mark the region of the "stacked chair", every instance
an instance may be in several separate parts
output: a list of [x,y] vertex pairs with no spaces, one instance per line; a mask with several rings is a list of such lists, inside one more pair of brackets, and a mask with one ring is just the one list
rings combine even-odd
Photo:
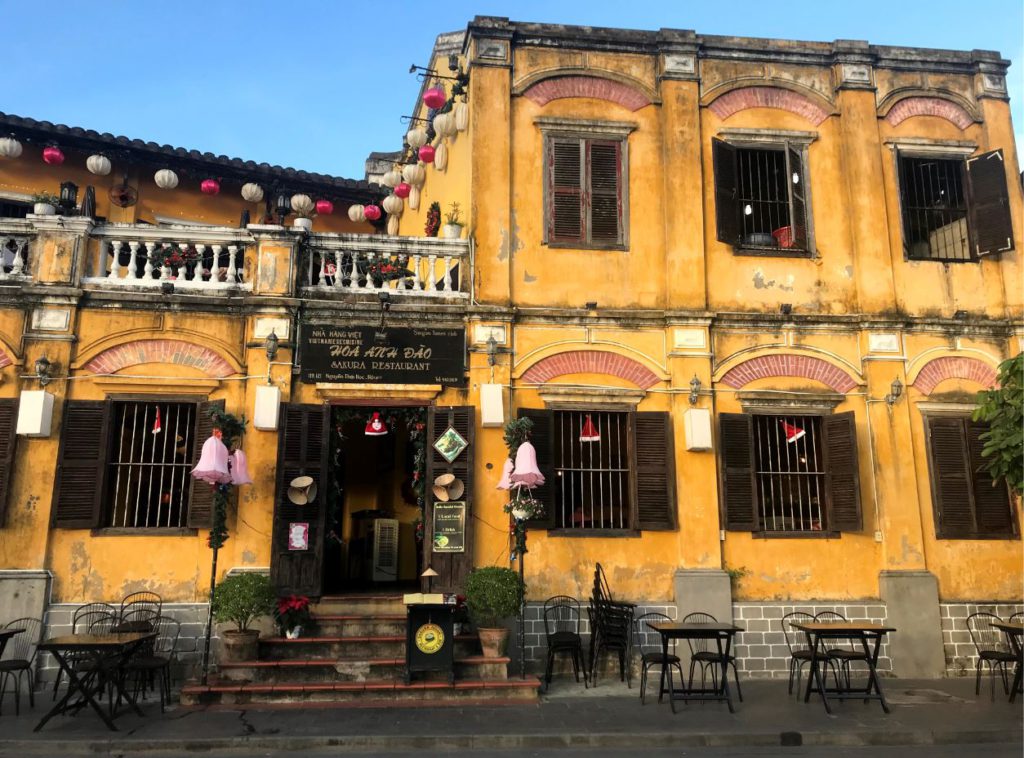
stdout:
[[591,630],[589,655],[591,684],[596,686],[598,666],[598,661],[602,652],[613,652],[618,655],[621,680],[631,687],[631,661],[634,614],[636,605],[620,602],[616,602],[613,598],[602,565],[598,563],[595,570],[593,591],[588,610]]

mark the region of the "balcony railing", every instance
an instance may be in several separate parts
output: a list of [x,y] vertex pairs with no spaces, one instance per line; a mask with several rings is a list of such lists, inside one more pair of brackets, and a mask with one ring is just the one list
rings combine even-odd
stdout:
[[34,233],[30,222],[19,219],[0,219],[0,282],[18,282],[30,280],[30,270],[28,266],[28,259],[30,248],[30,243]]

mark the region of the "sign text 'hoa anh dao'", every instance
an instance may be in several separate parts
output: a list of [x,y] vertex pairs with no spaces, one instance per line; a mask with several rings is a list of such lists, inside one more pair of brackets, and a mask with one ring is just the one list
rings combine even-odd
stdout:
[[448,386],[465,386],[465,330],[461,328],[431,327],[384,327],[387,336],[386,345],[375,341],[376,327],[359,325],[342,327],[319,325],[305,325],[300,340],[301,381],[310,383],[438,384]]

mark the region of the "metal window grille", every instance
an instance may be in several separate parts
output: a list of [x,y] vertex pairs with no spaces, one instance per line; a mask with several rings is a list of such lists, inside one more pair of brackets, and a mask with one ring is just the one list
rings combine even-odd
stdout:
[[[110,526],[134,528],[155,527],[182,527],[186,525],[189,496],[197,409],[194,403],[150,402],[116,402],[113,406],[113,429],[108,470],[108,491],[111,504]],[[158,409],[160,414],[160,431],[154,432]]]
[[956,159],[917,158],[899,157],[900,194],[904,231],[908,257],[916,260],[959,261],[973,260],[968,239],[967,206],[964,184],[964,161]]
[[776,248],[782,246],[774,233],[791,226],[791,215],[785,150],[779,149],[756,149],[740,148],[737,152],[742,239],[744,246]]
[[[555,522],[559,529],[629,529],[633,527],[631,516],[631,489],[629,447],[629,414],[621,412],[558,411],[554,414],[555,420]],[[601,439],[591,442],[580,442],[580,435],[588,414]]]
[[[790,416],[758,415],[753,418],[756,462],[756,480],[760,527],[762,531],[802,532],[827,530],[825,499],[825,472],[820,416]],[[795,435],[802,431],[803,435],[790,442],[786,434]]]

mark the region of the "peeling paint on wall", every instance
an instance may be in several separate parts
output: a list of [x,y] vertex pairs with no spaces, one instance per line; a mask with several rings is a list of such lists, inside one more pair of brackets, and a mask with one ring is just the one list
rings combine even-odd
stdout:
[[502,229],[500,232],[500,243],[498,253],[498,261],[505,261],[512,255],[519,250],[523,248],[523,243],[519,237],[519,225],[516,217],[516,213],[513,209],[510,214],[510,218],[511,222],[510,229]]

